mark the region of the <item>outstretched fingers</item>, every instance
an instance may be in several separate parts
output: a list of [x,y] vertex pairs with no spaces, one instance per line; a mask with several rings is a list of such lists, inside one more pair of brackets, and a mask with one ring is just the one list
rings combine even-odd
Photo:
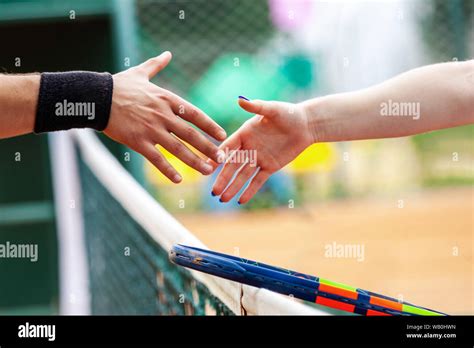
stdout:
[[260,189],[270,176],[271,174],[265,170],[259,169],[258,173],[254,176],[250,183],[239,199],[239,204],[244,204],[248,202]]
[[[219,151],[218,146],[211,142],[208,138],[185,121],[176,118],[176,119],[169,128],[170,131],[179,138],[185,141],[206,156],[214,161],[219,161]],[[213,169],[211,164],[212,171]]]
[[245,164],[236,160],[237,152],[239,150],[232,150],[216,180],[212,188],[212,194],[215,195],[220,196],[229,184],[237,171]]
[[217,140],[222,141],[227,137],[225,130],[217,124],[214,120],[201,110],[177,95],[170,93],[170,97],[171,101],[170,105],[174,113],[181,118],[195,125],[203,131],[212,137]]
[[227,187],[223,193],[220,198],[222,202],[227,202],[231,200],[242,188],[249,179],[254,175],[257,170],[257,168],[249,163],[245,163],[240,169],[231,184]]
[[182,181],[182,177],[175,169],[165,158],[154,145],[150,143],[144,146],[139,152],[146,158],[161,172],[169,179],[174,183],[178,183]]
[[177,138],[170,134],[166,134],[160,141],[160,145],[183,162],[189,166],[200,172],[204,175],[208,175],[212,173],[213,169],[211,165],[194,153],[182,142]]
[[272,101],[254,100],[248,100],[247,98],[240,96],[238,100],[239,105],[245,110],[251,113],[256,114],[262,115],[268,117],[272,117],[277,115],[279,108],[276,102]]
[[213,166],[214,171],[220,164],[223,164],[229,159],[225,157],[228,156],[232,155],[233,151],[239,149],[241,146],[241,140],[240,136],[238,132],[236,132],[228,138],[219,146],[220,152],[218,156],[217,161],[215,160],[209,160],[206,162]]

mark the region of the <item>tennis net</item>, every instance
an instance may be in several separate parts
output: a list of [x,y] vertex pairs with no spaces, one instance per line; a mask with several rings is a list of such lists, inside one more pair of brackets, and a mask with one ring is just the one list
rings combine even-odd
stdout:
[[[82,130],[52,136],[52,147],[56,152],[53,157],[57,163],[53,167],[56,197],[60,246],[61,274],[61,305],[63,314],[149,314],[194,315],[296,314],[328,314],[323,310],[311,307],[288,297],[182,268],[171,263],[168,259],[168,250],[176,243],[205,247],[197,238],[184,227],[141,187],[106,148],[93,132]],[[65,200],[74,202],[74,209],[63,209]],[[80,226],[81,231],[71,232],[72,226]],[[81,239],[76,238],[78,234],[82,235]],[[81,286],[84,293],[78,291]]]

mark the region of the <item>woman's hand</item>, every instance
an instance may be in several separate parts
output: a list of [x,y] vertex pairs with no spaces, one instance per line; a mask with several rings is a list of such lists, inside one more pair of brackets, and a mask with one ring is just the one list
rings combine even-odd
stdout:
[[193,124],[217,140],[225,140],[226,132],[201,110],[169,91],[159,87],[148,81],[168,65],[172,57],[170,52],[164,52],[160,56],[152,58],[141,64],[113,76],[114,84],[113,98],[109,123],[104,133],[114,140],[121,143],[142,154],[166,176],[175,183],[179,183],[183,179],[164,157],[155,146],[159,144],[188,165],[205,175],[212,173],[213,167],[191,151],[180,139],[184,140],[208,157],[214,160],[218,160],[218,147],[200,132],[193,128],[189,123]]
[[[270,101],[248,100],[240,96],[239,103],[244,110],[257,114],[247,121],[219,147],[227,155],[225,159],[221,158],[219,162],[225,162],[223,167],[214,184],[212,194],[220,197],[221,202],[228,202],[238,193],[248,180],[252,178],[251,182],[239,199],[239,204],[247,203],[257,192],[271,175],[282,168],[300,154],[303,150],[314,142],[313,136],[308,123],[304,105]],[[214,167],[218,167],[218,163],[213,163]]]

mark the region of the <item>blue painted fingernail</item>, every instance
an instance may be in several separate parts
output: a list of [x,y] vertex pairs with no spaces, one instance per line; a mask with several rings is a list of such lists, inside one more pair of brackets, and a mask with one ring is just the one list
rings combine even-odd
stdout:
[[211,190],[211,195],[214,196],[216,196],[216,194],[212,191]]
[[223,203],[223,201],[220,197],[219,202]]
[[251,101],[249,99],[244,96],[241,96],[240,94],[239,98],[247,101]]
[[240,205],[241,205],[241,202],[240,201],[236,202]]

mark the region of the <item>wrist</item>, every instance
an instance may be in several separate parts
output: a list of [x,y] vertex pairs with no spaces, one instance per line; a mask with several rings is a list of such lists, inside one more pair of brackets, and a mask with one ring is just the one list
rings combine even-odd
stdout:
[[112,76],[108,73],[101,73],[82,71],[70,71],[72,72],[49,73],[42,73],[41,77],[35,123],[34,132],[39,133],[63,130],[67,130],[73,128],[91,128],[101,131],[105,129],[109,120],[112,99],[113,85]]
[[311,143],[318,143],[327,141],[326,136],[327,121],[324,115],[324,106],[326,102],[324,97],[320,97],[305,101],[301,103],[303,111],[304,117],[306,118],[307,126]]
[[40,74],[27,75],[0,75],[0,109],[1,113],[0,118],[0,138],[12,137],[33,132],[38,97]]
[[23,93],[19,95],[24,95],[26,99],[21,103],[22,110],[18,113],[20,115],[19,119],[21,124],[21,133],[28,133],[33,132],[34,128],[36,112],[38,101],[39,88],[40,82],[40,74],[32,74],[30,75],[24,75],[22,78],[22,85],[21,89]]

